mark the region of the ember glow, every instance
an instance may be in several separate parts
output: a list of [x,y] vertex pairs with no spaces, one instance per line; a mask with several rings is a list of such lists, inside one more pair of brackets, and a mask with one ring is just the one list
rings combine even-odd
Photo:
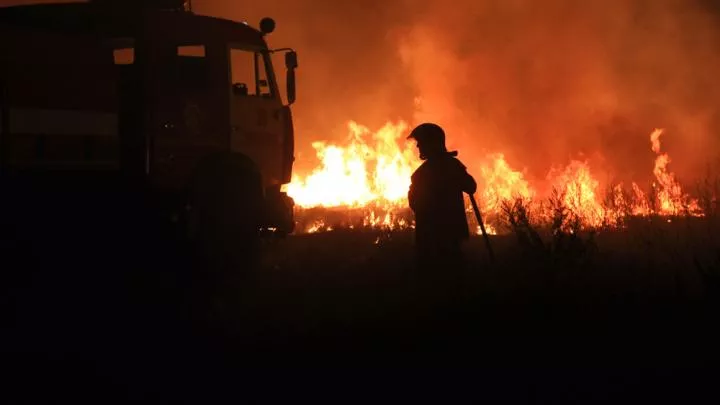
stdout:
[[[341,145],[318,142],[313,143],[319,163],[315,170],[305,176],[296,175],[286,190],[299,207],[298,216],[305,219],[299,228],[300,232],[311,233],[343,228],[356,229],[360,228],[394,230],[408,229],[414,226],[408,207],[407,196],[412,172],[421,164],[414,143],[405,140],[410,126],[404,122],[388,123],[376,132],[354,122],[348,122],[348,143]],[[563,167],[551,167],[544,183],[534,186],[527,180],[524,172],[512,168],[502,153],[493,153],[478,161],[460,157],[477,180],[479,187],[477,198],[484,215],[485,226],[488,234],[499,234],[508,203],[522,201],[534,218],[546,223],[557,220],[558,208],[564,212],[561,227],[570,228],[578,225],[585,229],[620,226],[622,219],[631,216],[659,215],[664,216],[683,215],[702,216],[698,201],[684,193],[678,181],[669,169],[670,157],[661,151],[660,138],[664,130],[656,129],[650,135],[650,147],[657,155],[653,167],[650,161],[648,167],[656,178],[647,194],[636,182],[627,187],[622,184],[602,185],[594,176],[588,162],[574,160]],[[469,203],[466,211],[471,227],[481,233]]]

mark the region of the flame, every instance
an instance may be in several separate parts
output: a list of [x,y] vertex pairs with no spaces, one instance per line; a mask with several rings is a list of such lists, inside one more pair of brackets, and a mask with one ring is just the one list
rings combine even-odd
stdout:
[[[498,233],[496,229],[491,225],[487,224],[483,224],[485,225],[485,230],[488,235],[497,235]],[[482,235],[482,228],[478,225],[476,228],[476,235]]]
[[644,192],[642,190],[637,184],[633,182],[632,184],[632,188],[634,196],[634,203],[631,204],[632,211],[632,215],[638,216],[642,216],[649,215],[651,212],[650,206]]
[[321,220],[316,220],[306,228],[306,232],[309,233],[315,233],[322,230],[326,228],[325,223]]
[[[362,212],[361,226],[374,228],[383,227],[393,229],[406,228],[411,224],[397,212],[408,205],[407,197],[411,175],[421,163],[415,152],[413,143],[401,141],[408,128],[408,124],[402,121],[395,123],[389,122],[376,132],[351,120],[348,124],[348,146],[335,145],[324,142],[316,142],[312,144],[321,163],[309,176],[303,177],[295,175],[286,190],[301,209],[318,207],[331,208],[344,207]],[[313,223],[305,229],[309,232],[317,232],[317,224]]]
[[587,162],[572,161],[565,169],[559,172],[555,168],[550,174],[551,184],[556,195],[559,200],[558,202],[584,224],[591,227],[597,227],[601,225],[605,216],[606,212],[599,199],[599,183],[592,175]]
[[341,206],[356,207],[367,206],[370,202],[395,206],[406,204],[411,175],[420,163],[410,145],[400,146],[399,139],[408,127],[403,121],[397,124],[389,123],[373,134],[368,128],[351,121],[348,125],[349,133],[349,145],[345,147],[319,142],[312,143],[321,165],[308,176],[303,179],[295,175],[287,189],[288,195],[292,196],[297,204],[302,207],[337,207]]
[[[348,124],[348,137],[345,145],[316,142],[312,144],[319,162],[318,167],[306,176],[295,175],[286,190],[301,211],[308,213],[320,207],[325,211],[315,211],[316,218],[309,218],[301,229],[308,233],[327,231],[340,227],[396,230],[414,228],[414,222],[408,208],[407,197],[411,174],[421,164],[413,143],[404,141],[409,125],[404,122],[389,122],[375,132],[351,120]],[[562,211],[560,227],[573,232],[579,224],[582,228],[619,227],[627,216],[671,216],[683,213],[696,216],[703,215],[697,200],[684,193],[680,184],[668,167],[671,161],[669,155],[661,151],[660,137],[663,133],[663,129],[655,129],[650,135],[651,149],[657,155],[653,167],[654,180],[649,194],[633,181],[627,189],[624,184],[606,185],[606,191],[593,175],[588,162],[575,160],[563,167],[552,168],[538,189],[525,178],[525,172],[513,169],[502,153],[493,153],[478,161],[463,160],[473,174],[473,168],[479,169],[477,179],[480,186],[478,202],[483,212],[486,231],[492,235],[497,235],[505,203],[519,200],[524,201],[531,215],[548,223],[558,220],[558,208]],[[474,218],[473,209],[468,205],[467,212],[469,221],[476,234],[480,234],[480,228]],[[330,212],[337,216],[331,224]]]
[[482,193],[483,205],[486,210],[493,212],[499,211],[503,201],[512,200],[519,198],[526,199],[531,199],[536,195],[535,191],[524,178],[524,174],[518,171],[514,171],[507,162],[503,154],[497,153],[488,156],[488,160],[492,161],[490,165],[482,165],[480,171],[485,187]]
[[663,133],[663,129],[655,129],[651,135],[652,150],[658,155],[656,159],[653,172],[657,181],[652,185],[655,189],[659,206],[657,208],[658,212],[663,215],[677,215],[681,213],[686,212],[692,215],[698,215],[701,211],[699,204],[697,199],[693,199],[683,192],[681,186],[675,178],[674,174],[668,171],[667,167],[671,161],[669,154],[660,152],[660,137]]

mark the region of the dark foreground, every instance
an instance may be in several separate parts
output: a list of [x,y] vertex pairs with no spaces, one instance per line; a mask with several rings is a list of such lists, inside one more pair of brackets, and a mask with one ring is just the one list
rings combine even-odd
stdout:
[[[28,199],[6,199],[3,203],[2,281],[7,330],[2,333],[5,393],[24,402],[85,398],[100,403],[142,400],[208,403],[224,398],[236,402],[303,400],[309,392],[334,402],[409,402],[416,399],[447,403],[469,398],[516,402],[560,401],[590,403],[668,399],[674,402],[713,397],[718,342],[715,267],[683,256],[680,240],[643,234],[611,234],[600,237],[597,252],[540,256],[523,250],[511,236],[493,238],[499,263],[490,266],[479,238],[468,243],[469,264],[460,287],[445,295],[436,283],[419,280],[412,266],[412,237],[408,234],[385,235],[371,232],[337,232],[266,241],[256,263],[239,247],[239,256],[247,259],[229,268],[212,268],[166,227],[145,214],[140,204],[109,194],[68,199],[56,194]],[[712,256],[715,250],[711,242],[702,251]]]

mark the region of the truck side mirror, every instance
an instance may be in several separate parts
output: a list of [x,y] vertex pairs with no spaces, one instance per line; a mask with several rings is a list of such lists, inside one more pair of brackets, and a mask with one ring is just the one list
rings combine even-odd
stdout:
[[298,67],[297,54],[295,51],[290,51],[285,54],[285,62],[286,68],[290,70]]
[[295,51],[290,51],[285,54],[285,63],[287,71],[286,83],[287,87],[287,96],[288,104],[293,104],[296,99],[296,92],[295,69],[298,67],[297,54]]

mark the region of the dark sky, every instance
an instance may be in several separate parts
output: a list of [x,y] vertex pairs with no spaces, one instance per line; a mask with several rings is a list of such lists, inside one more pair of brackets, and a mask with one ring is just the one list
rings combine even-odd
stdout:
[[[672,168],[685,178],[694,177],[714,155],[718,141],[720,86],[716,73],[720,67],[720,47],[717,18],[720,0],[543,0],[369,0],[348,2],[325,0],[193,0],[197,13],[247,21],[255,26],[262,16],[271,16],[277,20],[277,30],[268,38],[272,47],[294,46],[299,52],[298,100],[295,109],[302,165],[307,159],[311,140],[342,140],[346,121],[354,120],[372,127],[400,118],[413,122],[433,119],[446,127],[451,146],[457,146],[470,168],[488,152],[505,152],[514,167],[527,167],[535,177],[542,177],[552,164],[565,165],[571,158],[586,157],[599,175],[638,177],[651,175],[653,157],[648,136],[656,126],[668,128],[662,144],[673,156]],[[0,4],[20,3],[0,0]]]

